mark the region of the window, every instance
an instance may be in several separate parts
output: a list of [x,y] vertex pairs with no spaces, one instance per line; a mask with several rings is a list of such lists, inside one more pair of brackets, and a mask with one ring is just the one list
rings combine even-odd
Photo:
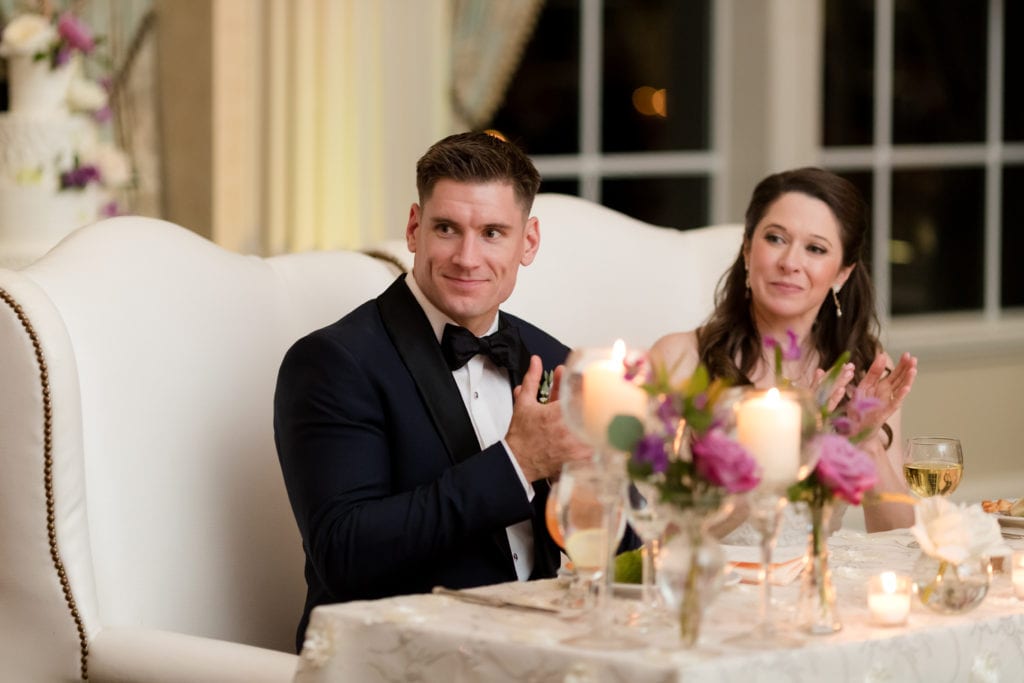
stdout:
[[1024,175],[1024,102],[1020,87],[1024,49],[1006,39],[1024,29],[1024,3],[1007,1],[933,3],[926,0],[826,0],[822,164],[854,180],[872,206],[872,269],[883,317],[928,313],[979,313],[989,320],[999,319],[1007,308],[1024,306],[1024,278],[1012,262],[1023,245],[1018,233],[1024,207],[1020,197]]
[[491,126],[522,145],[535,161],[544,179],[542,191],[576,194],[650,223],[686,229],[708,224],[712,216],[711,188],[718,165],[711,142],[711,70],[712,0],[547,0],[519,69]]

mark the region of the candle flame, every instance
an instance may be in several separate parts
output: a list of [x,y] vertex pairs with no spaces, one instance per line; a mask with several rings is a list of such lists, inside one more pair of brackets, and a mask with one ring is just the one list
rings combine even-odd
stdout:
[[614,342],[612,349],[612,361],[617,364],[620,364],[624,362],[626,355],[626,346],[624,340],[619,339]]
[[887,571],[880,574],[880,578],[883,591],[886,593],[895,593],[897,589],[896,573],[891,571]]
[[771,403],[775,403],[779,402],[780,398],[780,393],[778,389],[772,386],[767,392],[765,396],[765,401]]

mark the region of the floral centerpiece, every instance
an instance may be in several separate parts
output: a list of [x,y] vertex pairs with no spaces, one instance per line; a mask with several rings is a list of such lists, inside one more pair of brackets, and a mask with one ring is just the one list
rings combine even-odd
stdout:
[[[834,386],[850,356],[849,352],[844,352],[826,373],[814,395],[820,416],[821,429],[806,446],[811,451],[810,460],[817,464],[807,477],[789,488],[787,497],[792,502],[802,502],[807,505],[810,516],[809,540],[798,611],[801,623],[812,634],[834,633],[842,627],[836,611],[836,597],[828,561],[827,538],[835,501],[839,499],[851,505],[860,505],[866,493],[877,484],[877,471],[871,458],[856,445],[870,435],[869,419],[880,406],[879,401],[857,390],[842,404],[835,408],[829,406]],[[783,342],[770,337],[764,338],[765,347],[773,352],[776,382],[781,388],[792,384],[782,373],[782,360],[799,360],[801,354],[797,334],[787,329],[787,339]]]
[[0,44],[0,55],[5,57],[28,56],[35,62],[46,60],[50,68],[55,70],[69,63],[76,54],[91,55],[101,40],[94,35],[87,25],[68,10],[59,14],[54,13],[50,16],[33,13],[25,13],[17,16],[4,27]]
[[915,523],[911,530],[923,552],[915,567],[915,580],[921,602],[933,610],[941,612],[964,612],[980,604],[987,592],[990,580],[990,557],[1008,554],[1010,550],[1003,539],[997,520],[983,511],[980,505],[954,504],[941,495],[923,499],[915,508]]
[[[720,510],[729,508],[727,501],[731,495],[747,492],[759,484],[758,465],[752,456],[730,436],[731,406],[727,406],[728,384],[719,380],[711,381],[707,369],[702,365],[686,380],[674,384],[670,368],[652,365],[645,357],[626,362],[626,377],[640,385],[650,398],[651,414],[646,422],[632,416],[616,415],[609,427],[609,443],[630,455],[626,466],[632,479],[653,508],[677,513],[672,517],[678,532],[674,541],[683,545],[684,566],[677,572],[680,583],[679,612],[680,632],[684,646],[692,646],[697,640],[704,607],[711,592],[706,584],[709,579],[717,580],[724,563],[716,542],[708,538],[706,526]],[[705,552],[707,543],[714,543],[714,551]],[[659,572],[669,573],[664,567]]]

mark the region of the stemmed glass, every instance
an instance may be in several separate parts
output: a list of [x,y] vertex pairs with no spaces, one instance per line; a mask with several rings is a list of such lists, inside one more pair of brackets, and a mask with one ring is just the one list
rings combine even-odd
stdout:
[[905,478],[911,490],[920,497],[946,496],[954,492],[961,481],[963,469],[963,454],[960,441],[954,438],[936,437],[918,437],[909,439],[904,452],[903,470]]
[[567,553],[581,577],[593,579],[597,604],[594,611],[596,623],[594,631],[574,640],[576,644],[600,647],[630,647],[632,643],[620,634],[612,638],[608,598],[614,571],[614,554],[626,523],[623,508],[628,479],[624,456],[609,445],[608,428],[616,415],[646,416],[648,399],[644,390],[626,378],[626,347],[620,339],[613,349],[579,349],[572,352],[566,361],[559,398],[566,424],[575,435],[595,450],[588,470],[584,464],[566,463],[559,484],[559,498],[564,513],[562,519]]
[[608,571],[613,565],[612,558],[624,531],[625,523],[623,504],[627,480],[624,470],[620,472],[593,461],[574,461],[564,463],[558,487],[558,508],[561,512],[561,525],[565,538],[565,548],[580,579],[590,587],[588,603],[593,609],[584,609],[590,616],[592,627],[589,632],[567,639],[566,643],[603,649],[628,647],[632,644],[612,632],[608,601]]
[[807,476],[813,467],[811,449],[804,447],[819,427],[815,418],[817,413],[809,396],[798,391],[773,389],[749,390],[736,405],[737,438],[758,462],[761,469],[761,482],[749,495],[751,523],[760,536],[761,564],[758,577],[761,588],[759,622],[752,631],[733,639],[734,644],[761,649],[797,646],[801,640],[777,632],[771,613],[771,590],[772,558],[782,516],[787,501],[786,494],[788,487]]
[[626,515],[631,527],[644,543],[642,554],[641,603],[641,613],[632,621],[632,625],[643,626],[661,623],[665,615],[659,615],[664,603],[654,581],[654,575],[660,542],[669,522],[668,517],[657,508],[658,493],[654,485],[643,481],[637,481],[627,488],[625,502]]

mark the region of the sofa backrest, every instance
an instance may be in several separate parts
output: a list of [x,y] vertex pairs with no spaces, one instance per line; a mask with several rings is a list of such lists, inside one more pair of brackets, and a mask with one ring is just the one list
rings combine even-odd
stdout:
[[[653,226],[592,202],[568,195],[544,193],[537,195],[532,212],[540,221],[541,243],[537,258],[529,267],[520,269],[516,289],[502,308],[546,329],[571,347],[608,346],[620,337],[633,347],[646,348],[667,332],[694,329],[713,311],[714,291],[722,275],[737,257],[742,239],[742,225],[732,224],[706,227],[682,231]],[[413,264],[404,239],[394,239],[377,246],[373,251],[388,254],[407,269]]]
[[285,494],[272,436],[272,398],[278,367],[287,347],[305,333],[329,323],[383,290],[395,277],[391,266],[353,251],[262,258],[230,253],[182,228],[149,218],[116,218],[76,231],[45,258],[25,270],[0,272],[0,463],[0,548],[4,549],[0,572],[0,661],[43,647],[60,660],[57,679],[78,671],[79,649],[103,627],[145,627],[193,634],[290,651],[304,598],[302,545]]

